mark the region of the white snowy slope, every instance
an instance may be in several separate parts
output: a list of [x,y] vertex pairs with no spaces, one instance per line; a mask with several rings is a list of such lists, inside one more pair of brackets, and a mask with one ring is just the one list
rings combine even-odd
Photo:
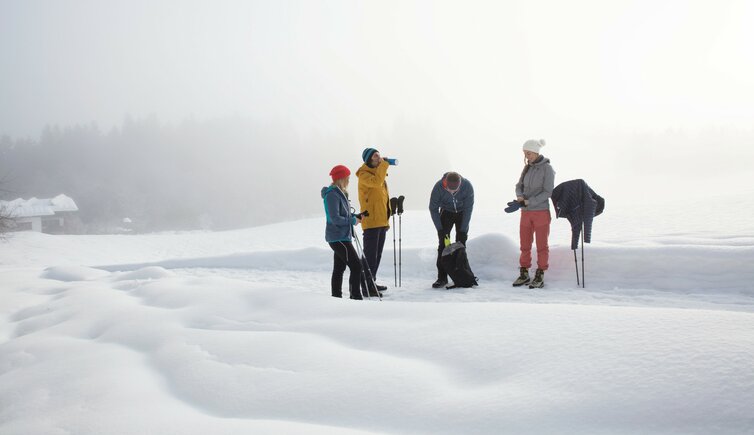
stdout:
[[475,212],[468,247],[471,264],[481,283],[477,289],[431,290],[436,252],[434,231],[426,211],[410,211],[401,216],[401,288],[394,287],[392,232],[387,243],[379,273],[380,281],[390,287],[383,300],[354,301],[329,297],[332,253],[323,241],[323,217],[234,231],[112,236],[53,236],[19,232],[0,245],[0,434],[156,434],[323,433],[516,434],[753,433],[754,427],[754,230],[750,222],[708,216],[679,222],[668,212],[658,221],[634,210],[613,209],[595,220],[592,244],[585,245],[586,288],[578,288],[567,221],[553,220],[551,265],[542,291],[510,287],[517,269],[517,215]]

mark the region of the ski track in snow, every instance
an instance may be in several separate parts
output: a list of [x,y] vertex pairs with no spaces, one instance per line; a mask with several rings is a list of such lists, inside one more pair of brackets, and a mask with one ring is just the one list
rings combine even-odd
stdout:
[[[321,227],[321,219],[236,232],[147,235],[128,237],[52,237],[25,233],[17,238],[27,263],[2,256],[4,303],[0,312],[0,430],[3,434],[52,433],[448,433],[750,433],[754,428],[749,405],[754,402],[754,334],[752,268],[754,245],[749,237],[698,237],[666,234],[638,244],[612,242],[587,245],[587,288],[576,288],[573,252],[565,245],[553,244],[545,290],[512,289],[518,258],[517,245],[504,232],[485,232],[468,240],[470,262],[482,285],[472,289],[431,289],[436,251],[431,233],[402,241],[402,288],[393,288],[392,239],[388,240],[379,276],[390,288],[382,302],[340,300],[328,297],[332,252],[305,231]],[[283,229],[283,238],[265,237]],[[71,254],[68,261],[60,261],[60,252]]]

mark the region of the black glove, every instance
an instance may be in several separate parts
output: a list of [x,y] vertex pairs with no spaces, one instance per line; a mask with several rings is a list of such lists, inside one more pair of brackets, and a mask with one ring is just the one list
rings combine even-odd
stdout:
[[514,201],[512,201],[507,203],[508,207],[507,207],[503,210],[507,213],[511,213],[516,211],[520,209],[521,206],[523,206],[523,202]]

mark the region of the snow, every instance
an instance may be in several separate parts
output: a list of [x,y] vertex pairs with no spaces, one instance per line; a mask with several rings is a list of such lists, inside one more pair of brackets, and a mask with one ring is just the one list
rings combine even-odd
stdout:
[[428,434],[695,433],[751,433],[754,429],[754,288],[754,224],[726,213],[689,216],[672,207],[659,214],[655,208],[611,207],[594,221],[593,242],[585,247],[586,288],[577,288],[567,220],[552,221],[551,262],[544,290],[511,288],[517,265],[517,216],[495,211],[474,213],[468,245],[470,262],[482,285],[473,289],[433,289],[436,238],[427,211],[408,211],[401,217],[401,288],[394,288],[392,232],[388,236],[379,276],[390,288],[382,300],[352,301],[328,296],[332,253],[324,242],[324,217],[227,232],[194,232],[106,236],[53,236],[31,232],[13,233],[0,249],[0,434],[53,434],[424,433]]
[[79,211],[73,199],[63,194],[61,194],[53,198],[40,199],[33,197],[27,200],[20,198],[10,201],[0,201],[0,208],[8,210],[12,217],[17,218],[39,216],[51,216],[58,212],[64,212]]

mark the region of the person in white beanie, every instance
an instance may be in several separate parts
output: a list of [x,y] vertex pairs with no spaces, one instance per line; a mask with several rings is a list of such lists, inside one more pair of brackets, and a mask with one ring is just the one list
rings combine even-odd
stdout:
[[[513,286],[521,286],[528,283],[530,288],[542,288],[544,284],[544,272],[548,269],[549,253],[548,239],[550,230],[551,217],[549,207],[549,203],[554,187],[555,172],[550,164],[550,160],[541,154],[541,148],[546,145],[544,139],[538,140],[527,140],[522,147],[526,162],[515,188],[516,198],[514,205],[520,206],[521,211],[520,226],[520,276],[513,282]],[[529,276],[528,270],[532,265],[532,247],[535,240],[537,248],[537,269],[533,282]]]

